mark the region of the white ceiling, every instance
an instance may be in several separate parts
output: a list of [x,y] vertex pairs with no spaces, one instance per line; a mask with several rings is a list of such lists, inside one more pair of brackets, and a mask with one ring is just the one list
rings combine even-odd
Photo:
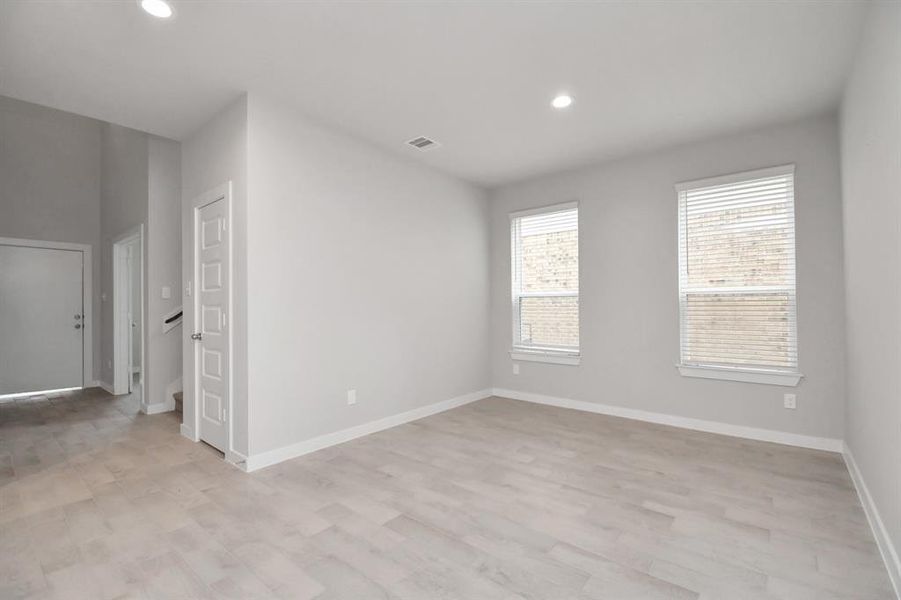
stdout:
[[[624,2],[226,2],[172,0],[177,15],[166,22],[149,17],[133,2],[49,2],[5,0],[0,4],[0,93],[181,140],[245,89],[276,95],[317,120],[481,185],[494,185],[602,159],[826,111],[837,105],[855,47],[866,4],[840,1]],[[569,90],[577,99],[569,111],[555,113],[548,104],[559,90]],[[443,147],[423,153],[402,144],[421,134],[440,141]]]

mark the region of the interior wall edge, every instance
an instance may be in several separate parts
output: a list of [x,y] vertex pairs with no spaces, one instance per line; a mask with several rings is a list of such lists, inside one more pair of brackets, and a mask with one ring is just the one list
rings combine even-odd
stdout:
[[861,472],[854,458],[851,446],[846,441],[842,453],[843,457],[858,495],[878,548],[884,562],[894,589],[896,597],[901,598],[901,560],[877,507],[871,495]]

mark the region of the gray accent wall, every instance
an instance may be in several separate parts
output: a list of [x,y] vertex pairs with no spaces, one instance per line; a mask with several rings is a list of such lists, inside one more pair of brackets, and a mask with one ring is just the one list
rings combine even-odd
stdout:
[[[116,125],[0,96],[0,237],[8,237],[90,244],[93,256],[93,379],[112,384],[112,283],[111,242],[117,236],[138,224],[145,224],[145,286],[149,297],[145,343],[145,401],[151,403],[165,402],[165,387],[180,378],[180,329],[163,336],[159,320],[163,313],[180,302],[180,143]],[[165,302],[159,299],[161,285],[173,287],[173,299]]]
[[[491,271],[492,312],[490,344],[493,386],[500,388],[717,422],[841,440],[844,429],[844,306],[838,133],[836,117],[831,114],[736,135],[690,144],[494,189],[490,203],[492,248]],[[679,361],[679,333],[677,247],[677,200],[673,185],[681,182],[790,163],[796,164],[796,216],[800,371],[806,376],[797,388],[681,377],[674,365]],[[570,201],[580,202],[581,366],[521,362],[519,375],[512,374],[511,332],[509,212]],[[798,409],[783,409],[783,393],[798,393]]]
[[101,199],[101,140],[103,123],[96,120],[0,96],[0,217],[0,237],[6,237],[87,244],[92,246],[93,313],[92,318],[93,360],[94,378],[99,379],[101,371],[101,309],[100,292],[101,282],[100,221]]
[[[181,377],[181,327],[162,333],[162,315],[181,303],[181,239],[180,146],[178,142],[113,124],[104,124],[102,139],[102,184],[101,188],[102,286],[106,299],[102,304],[103,327],[101,372],[103,381],[112,384],[113,374],[110,367],[113,356],[112,241],[139,224],[144,226],[143,286],[144,290],[144,385],[142,402],[159,410],[165,405],[172,406],[174,402],[170,395]],[[165,300],[161,298],[161,286],[172,287],[172,298]]]
[[[148,252],[147,293],[147,313],[148,372],[145,378],[147,401],[152,404],[172,404],[174,400],[169,393],[181,389],[182,369],[182,349],[183,325],[164,333],[161,325],[166,314],[182,305],[181,288],[181,150],[179,142],[148,135],[148,206],[146,243]],[[162,286],[171,288],[171,298],[162,298]]]
[[[143,284],[147,289],[148,256],[147,239],[148,158],[146,133],[107,123],[102,128],[102,174],[100,219],[101,227],[102,336],[100,340],[102,361],[100,372],[102,381],[113,384],[114,315],[112,245],[114,240],[137,225],[144,225]],[[147,358],[148,339],[145,335],[143,354]],[[147,314],[144,318],[144,330],[147,331]]]

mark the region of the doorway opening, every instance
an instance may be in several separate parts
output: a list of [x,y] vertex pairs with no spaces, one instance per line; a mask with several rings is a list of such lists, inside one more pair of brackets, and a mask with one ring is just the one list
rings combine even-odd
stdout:
[[143,261],[144,250],[143,243],[143,225],[139,225],[121,235],[113,241],[112,251],[113,267],[113,386],[115,394],[131,394],[144,406],[144,388],[145,372],[144,363],[144,308]]

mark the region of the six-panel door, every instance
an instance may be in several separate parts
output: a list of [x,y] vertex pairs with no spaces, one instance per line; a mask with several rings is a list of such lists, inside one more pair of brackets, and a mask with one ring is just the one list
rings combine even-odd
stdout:
[[195,400],[200,419],[200,438],[225,453],[228,440],[228,380],[229,354],[228,317],[227,313],[229,288],[229,254],[227,229],[227,203],[221,198],[199,208],[195,213],[196,222],[195,253],[197,284],[195,307],[195,330],[202,335],[196,344],[197,386]]

